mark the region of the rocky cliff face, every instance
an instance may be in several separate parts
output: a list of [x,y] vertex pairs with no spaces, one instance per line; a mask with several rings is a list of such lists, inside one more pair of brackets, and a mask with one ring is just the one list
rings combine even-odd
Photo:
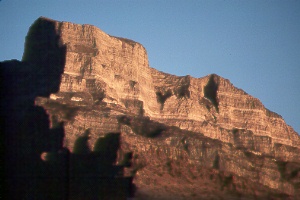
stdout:
[[[141,198],[154,198],[163,198],[181,193],[183,198],[221,198],[220,196],[228,195],[233,198],[238,198],[243,195],[248,198],[286,198],[299,196],[300,178],[300,137],[293,129],[285,123],[281,116],[265,108],[259,100],[232,85],[230,81],[214,74],[199,78],[189,76],[179,77],[158,71],[149,66],[146,50],[141,44],[127,39],[110,36],[92,25],[79,25],[67,22],[59,22],[40,17],[31,27],[27,36],[26,46],[23,60],[38,66],[45,63],[51,68],[55,67],[55,61],[49,60],[55,52],[55,45],[62,45],[66,48],[64,72],[61,78],[59,92],[51,95],[49,99],[39,98],[35,102],[47,109],[50,114],[65,122],[66,137],[64,145],[72,149],[74,142],[88,127],[91,131],[90,141],[91,146],[97,138],[107,132],[122,131],[122,150],[133,150],[136,159],[134,171],[138,171],[135,180],[140,192]],[[50,38],[45,34],[48,24],[54,25],[58,38]],[[220,185],[216,189],[213,185]],[[155,189],[160,192],[154,194]],[[197,185],[203,186],[200,190]]]

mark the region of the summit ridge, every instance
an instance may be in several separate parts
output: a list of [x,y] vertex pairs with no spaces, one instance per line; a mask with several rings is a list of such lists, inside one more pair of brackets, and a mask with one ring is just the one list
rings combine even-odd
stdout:
[[[121,132],[121,148],[125,151],[132,150],[137,168],[135,182],[138,188],[137,195],[151,198],[162,199],[167,196],[177,196],[181,191],[184,199],[199,199],[199,196],[219,199],[214,194],[239,196],[244,194],[248,199],[264,198],[268,195],[283,195],[296,198],[300,193],[300,138],[293,128],[286,124],[282,117],[264,107],[260,100],[235,87],[229,80],[215,74],[211,74],[200,78],[195,78],[188,75],[181,77],[162,72],[150,67],[146,49],[139,43],[125,38],[110,36],[93,25],[80,25],[67,22],[61,22],[41,17],[34,22],[27,35],[23,58],[23,62],[27,62],[34,66],[55,67],[55,60],[51,60],[57,53],[56,46],[65,46],[65,64],[58,92],[51,94],[49,98],[41,97],[36,99],[36,104],[43,106],[51,116],[63,122],[66,133],[64,145],[72,150],[76,138],[81,136],[86,129],[90,130],[90,143],[91,147],[98,136],[110,132]],[[50,25],[54,27],[56,35],[47,35],[47,29]],[[178,190],[177,180],[186,191]],[[209,188],[210,194],[204,192],[205,184]],[[215,184],[220,185],[219,189],[213,188]],[[197,184],[204,187],[196,189]],[[172,184],[167,184],[167,179]]]

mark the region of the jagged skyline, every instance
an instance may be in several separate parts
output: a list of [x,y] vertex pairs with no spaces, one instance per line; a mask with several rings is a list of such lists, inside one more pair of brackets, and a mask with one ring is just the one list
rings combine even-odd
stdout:
[[144,45],[148,52],[150,66],[165,72],[178,75],[184,75],[189,74],[195,77],[202,77],[211,73],[215,73],[229,79],[233,84],[260,99],[267,108],[283,116],[286,122],[290,125],[299,133],[300,129],[299,108],[300,95],[298,90],[299,78],[300,47],[298,45],[300,41],[299,9],[300,3],[296,1],[282,2],[278,1],[266,2],[256,1],[252,2],[216,1],[211,2],[197,1],[191,1],[187,3],[183,1],[145,1],[141,2],[135,1],[122,1],[106,2],[90,1],[86,3],[78,1],[53,1],[49,2],[1,1],[0,6],[1,26],[6,28],[1,30],[0,60],[17,59],[21,60],[24,48],[25,35],[33,21],[40,16],[44,16],[63,21],[70,21],[83,24],[92,24],[112,35],[125,37],[139,42]]

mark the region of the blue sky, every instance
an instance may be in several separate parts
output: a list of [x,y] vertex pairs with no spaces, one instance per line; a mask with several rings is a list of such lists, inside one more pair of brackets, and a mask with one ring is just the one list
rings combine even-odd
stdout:
[[56,20],[95,25],[110,35],[119,36],[132,39],[144,45],[148,53],[150,66],[165,72],[178,75],[185,75],[189,74],[195,77],[202,77],[209,74],[214,73],[230,80],[235,86],[244,90],[249,94],[261,100],[265,107],[281,115],[287,123],[300,133],[300,92],[299,88],[300,82],[300,0],[278,0],[266,1],[262,0],[240,1],[219,0],[200,1],[184,0],[180,1],[174,0],[112,0],[108,1],[94,0],[85,1],[81,0],[1,0],[0,5],[0,61],[12,59],[21,59],[24,48],[24,42],[29,26],[40,16],[48,17]]

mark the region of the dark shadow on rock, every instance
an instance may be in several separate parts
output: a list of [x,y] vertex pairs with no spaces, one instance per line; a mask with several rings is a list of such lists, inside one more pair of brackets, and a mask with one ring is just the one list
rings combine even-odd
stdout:
[[[49,116],[43,108],[35,105],[35,98],[39,96],[48,97],[50,94],[58,91],[60,83],[61,75],[64,69],[66,53],[66,47],[61,45],[59,35],[53,22],[39,17],[30,28],[26,39],[24,56],[22,62],[15,60],[1,62],[1,141],[4,141],[4,150],[3,154],[5,162],[4,167],[4,187],[6,199],[54,199],[53,194],[47,198],[43,191],[47,187],[52,190],[51,184],[45,186],[45,180],[51,179],[50,172],[41,158],[42,152],[58,152],[62,150],[62,146],[64,135],[64,130],[62,124],[53,129],[50,128]],[[64,178],[62,175],[56,183],[57,190],[53,191],[56,199],[65,199],[65,193],[60,191],[66,188]]]
[[217,95],[218,85],[217,79],[219,78],[217,76],[213,74],[214,75],[211,75],[207,84],[204,88],[204,96],[211,101],[211,102],[215,108],[217,112],[219,111]]
[[83,135],[83,136],[78,137],[74,144],[73,153],[76,154],[81,155],[85,155],[91,153],[91,151],[88,144],[89,137],[90,131],[88,128]]
[[[132,197],[134,193],[134,186],[132,182],[133,177],[131,176],[124,177],[124,168],[129,166],[122,163],[116,166],[117,155],[120,145],[120,133],[109,133],[98,139],[95,144],[92,152],[75,152],[70,155],[70,165],[69,178],[70,176],[69,195],[69,199],[125,199],[128,197]],[[131,162],[132,156],[123,157],[128,160],[127,164]],[[82,138],[87,139],[85,134],[84,136],[77,138],[81,142]],[[86,147],[87,141],[85,141],[81,144]]]
[[128,125],[132,128],[133,132],[139,135],[150,138],[156,138],[164,134],[162,133],[167,130],[167,127],[163,124],[150,120],[150,118],[148,117],[137,117],[132,119],[130,125]]
[[57,22],[41,17],[32,24],[26,37],[25,43],[25,47],[22,62],[33,64],[35,66],[35,70],[37,74],[40,78],[42,86],[45,90],[44,95],[39,93],[39,96],[44,96],[48,97],[49,93],[54,93],[58,92],[60,84],[61,79],[61,75],[64,71],[64,68],[66,56],[66,47],[62,45],[60,37],[60,25],[55,24],[59,22]]
[[[71,154],[69,150],[63,147],[64,131],[64,124],[53,120],[51,127],[48,113],[41,107],[35,105],[35,100],[37,96],[49,97],[51,93],[58,92],[62,74],[64,70],[66,55],[66,47],[61,44],[60,37],[60,26],[57,22],[43,18],[38,18],[30,28],[26,38],[24,55],[22,61],[13,60],[0,62],[1,88],[1,117],[1,158],[4,162],[2,173],[1,195],[5,194],[3,199],[23,199],[28,200],[51,199],[71,199],[124,199],[132,194],[132,177],[123,177],[121,172],[123,168],[119,166],[107,165],[108,170],[112,171],[111,176],[101,176],[103,155],[88,150],[83,154]],[[119,136],[116,145],[109,150],[113,151],[109,163],[114,159],[119,146]],[[73,166],[80,166],[73,170]],[[85,137],[81,143],[86,142]],[[109,138],[107,142],[112,142]]]

